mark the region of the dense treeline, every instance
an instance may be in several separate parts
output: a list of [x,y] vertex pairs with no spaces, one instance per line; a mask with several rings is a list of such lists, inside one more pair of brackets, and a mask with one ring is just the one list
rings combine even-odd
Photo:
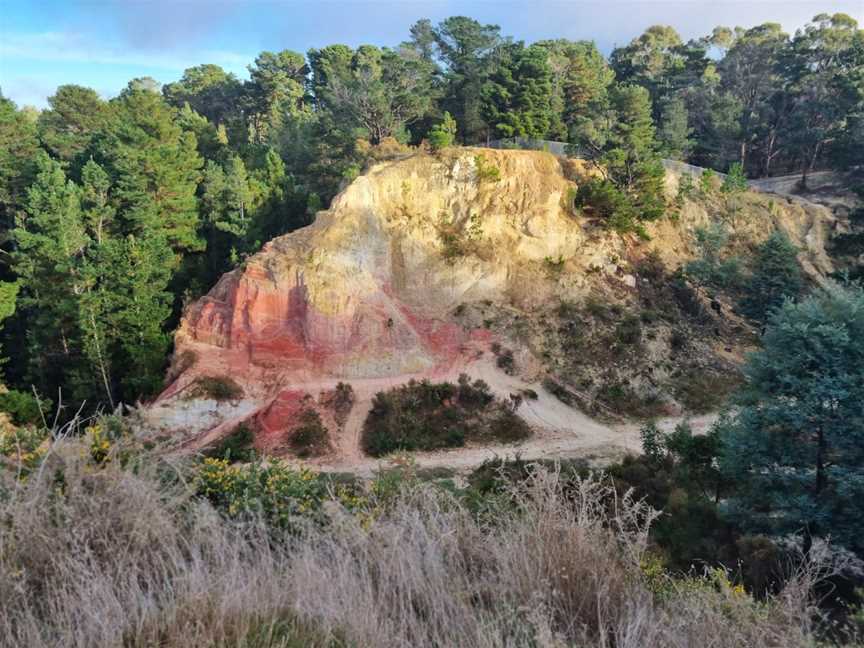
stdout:
[[659,157],[671,157],[754,176],[800,171],[804,182],[814,168],[846,169],[864,162],[864,34],[850,16],[822,14],[793,36],[771,22],[747,30],[718,28],[708,37],[684,42],[671,27],[654,26],[606,59],[591,42],[555,40],[526,44],[502,35],[498,27],[452,16],[436,25],[423,19],[410,28],[410,39],[395,47],[332,45],[307,52],[262,52],[249,67],[249,80],[242,80],[210,63],[187,69],[180,80],[161,87],[151,79],[134,79],[118,97],[105,102],[94,90],[74,85],[59,86],[45,110],[21,109],[0,96],[0,308],[6,382],[23,389],[30,384],[54,399],[62,385],[66,404],[114,405],[152,394],[160,388],[173,327],[185,302],[197,296],[268,239],[309,223],[314,213],[383,146],[457,141],[468,145],[512,136],[564,140],[604,170],[605,178],[579,196],[584,205],[606,213],[622,231],[664,212],[657,198],[662,174]]

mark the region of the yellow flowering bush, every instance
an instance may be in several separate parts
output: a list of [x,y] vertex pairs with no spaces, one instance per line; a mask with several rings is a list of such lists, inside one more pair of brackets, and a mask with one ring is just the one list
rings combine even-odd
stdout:
[[0,425],[0,454],[9,459],[14,466],[21,469],[25,473],[30,471],[36,466],[47,451],[49,435],[46,429],[32,426],[20,427],[9,425]]
[[261,515],[271,524],[279,528],[288,528],[303,518],[323,521],[322,504],[329,496],[323,480],[317,473],[307,468],[294,468],[278,460],[265,464],[258,462],[243,466],[231,465],[228,460],[210,457],[203,460],[197,472],[197,492],[228,516]]

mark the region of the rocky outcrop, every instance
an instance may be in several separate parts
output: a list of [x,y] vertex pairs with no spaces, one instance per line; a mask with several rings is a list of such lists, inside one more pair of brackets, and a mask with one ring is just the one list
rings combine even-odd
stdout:
[[[581,167],[543,152],[457,149],[438,156],[421,155],[376,165],[348,186],[310,226],[271,241],[240,267],[224,276],[210,292],[187,309],[177,335],[171,383],[149,411],[150,422],[166,429],[185,429],[194,447],[244,420],[257,421],[267,449],[277,448],[281,421],[289,421],[301,402],[321,409],[322,395],[338,381],[351,382],[358,394],[357,408],[365,407],[375,390],[419,376],[450,377],[489,357],[492,344],[504,342],[514,347],[524,379],[538,379],[543,365],[530,350],[518,347],[519,331],[491,330],[481,319],[459,316],[466,304],[484,304],[525,313],[542,310],[554,302],[577,299],[602,285],[633,291],[636,281],[626,261],[636,243],[575,215],[569,202]],[[781,225],[807,250],[807,260],[817,273],[826,270],[820,238],[825,215],[803,205],[763,208],[760,222],[740,225],[757,239]],[[692,229],[710,217],[705,210],[691,204],[676,222],[666,221],[651,229],[652,246],[671,267],[692,256]],[[228,376],[244,387],[244,401],[219,405],[185,397],[198,376]],[[354,432],[344,430],[336,445],[340,453],[356,452]],[[497,168],[500,179],[482,177],[477,165]]]

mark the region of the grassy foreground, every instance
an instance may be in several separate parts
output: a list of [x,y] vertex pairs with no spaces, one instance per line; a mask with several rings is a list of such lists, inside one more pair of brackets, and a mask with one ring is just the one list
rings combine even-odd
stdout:
[[141,450],[134,454],[120,449],[121,442],[100,443],[95,454],[92,427],[83,438],[55,442],[21,473],[0,467],[0,635],[9,646],[129,647],[458,646],[615,646],[812,647],[810,592],[817,573],[801,568],[779,595],[757,602],[719,571],[692,577],[670,577],[647,552],[648,528],[658,513],[599,478],[565,480],[557,470],[536,469],[528,480],[502,493],[471,499],[457,489],[386,474],[367,484],[330,479],[277,466],[237,468],[215,459],[180,465]]

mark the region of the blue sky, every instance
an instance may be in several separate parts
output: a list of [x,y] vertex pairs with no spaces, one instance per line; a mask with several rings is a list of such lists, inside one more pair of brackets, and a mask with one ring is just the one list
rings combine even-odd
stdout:
[[332,43],[394,45],[407,38],[409,25],[423,16],[436,21],[451,15],[468,15],[486,23],[500,24],[503,33],[528,41],[554,37],[594,40],[604,52],[633,38],[651,24],[671,24],[686,38],[704,35],[717,25],[750,26],[767,21],[779,22],[791,32],[818,13],[846,12],[864,24],[864,0],[533,0],[203,0],[0,0],[0,89],[19,104],[42,107],[57,86],[69,82],[92,87],[106,97],[114,96],[133,77],[151,76],[163,83],[178,79],[184,68],[203,63],[216,63],[244,78],[246,65],[262,50],[292,49],[300,52]]

